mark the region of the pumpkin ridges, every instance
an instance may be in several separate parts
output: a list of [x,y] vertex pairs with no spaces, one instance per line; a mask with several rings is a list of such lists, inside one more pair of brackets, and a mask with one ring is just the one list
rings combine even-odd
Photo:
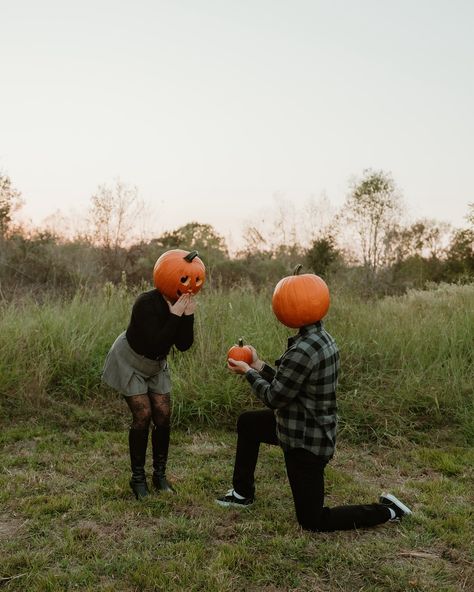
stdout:
[[[272,308],[279,321],[291,328],[298,328],[321,320],[327,312],[330,304],[329,291],[325,282],[318,276],[314,274],[292,275],[281,279],[277,284],[274,290],[272,301]],[[299,273],[300,268],[296,267],[294,273]]]
[[233,346],[228,350],[227,355],[227,359],[231,358],[238,361],[243,361],[247,363],[247,364],[251,364],[253,360],[253,353],[251,349],[247,346],[243,344],[243,338],[239,338],[238,344]]
[[[198,256],[198,251],[189,252],[181,249],[172,249],[162,254],[156,262],[153,271],[153,278],[155,287],[165,296],[174,302],[181,294],[189,292],[195,294],[201,289],[205,279],[205,267],[203,262]],[[190,278],[184,285],[180,280],[184,277]]]

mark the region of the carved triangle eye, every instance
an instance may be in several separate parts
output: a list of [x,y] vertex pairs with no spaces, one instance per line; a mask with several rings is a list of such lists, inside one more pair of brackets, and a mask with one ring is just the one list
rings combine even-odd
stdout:
[[180,278],[180,280],[181,284],[186,285],[188,285],[190,282],[190,277],[188,276],[184,276]]

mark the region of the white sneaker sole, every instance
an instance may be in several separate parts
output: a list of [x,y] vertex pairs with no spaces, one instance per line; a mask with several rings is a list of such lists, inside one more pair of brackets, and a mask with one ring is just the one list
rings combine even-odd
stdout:
[[414,513],[397,498],[392,494],[388,493],[386,494],[382,494],[381,498],[382,497],[390,501],[400,509],[405,515],[410,515]]
[[216,499],[215,502],[222,507],[231,507],[246,508],[252,505],[253,504],[241,504],[232,502],[228,502]]

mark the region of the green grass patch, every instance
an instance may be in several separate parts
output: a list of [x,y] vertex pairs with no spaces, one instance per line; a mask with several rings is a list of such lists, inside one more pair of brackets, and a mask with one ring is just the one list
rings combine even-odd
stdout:
[[[225,491],[230,484],[236,435],[225,430],[174,430],[168,472],[178,491],[176,496],[156,493],[137,503],[128,487],[127,431],[91,431],[75,428],[66,433],[52,430],[33,433],[28,425],[5,428],[0,456],[2,504],[0,516],[1,576],[8,590],[55,591],[70,589],[110,591],[183,591],[288,590],[396,591],[417,590],[425,592],[469,590],[473,582],[472,450],[452,447],[444,450],[413,445],[400,449],[372,446],[359,449],[342,444],[327,472],[327,505],[375,501],[382,490],[389,490],[401,496],[414,509],[414,515],[400,524],[388,524],[360,531],[319,534],[302,531],[297,524],[281,451],[276,447],[262,446],[257,472],[257,502],[246,510],[224,509],[214,503],[215,496]],[[456,471],[446,475],[444,470],[455,462]]]

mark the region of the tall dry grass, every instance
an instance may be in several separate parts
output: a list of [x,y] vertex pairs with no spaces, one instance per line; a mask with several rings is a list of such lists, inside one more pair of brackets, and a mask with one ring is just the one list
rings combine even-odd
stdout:
[[[326,326],[336,339],[341,351],[341,376],[339,392],[340,433],[351,440],[406,438],[417,439],[435,429],[440,433],[446,430],[461,441],[474,442],[473,372],[474,314],[474,285],[442,285],[431,290],[366,302],[346,294],[334,294]],[[100,384],[100,371],[107,351],[117,334],[126,328],[135,293],[130,293],[125,287],[106,285],[100,294],[77,293],[71,300],[51,299],[38,305],[32,299],[0,305],[0,403],[3,418],[33,414],[37,417],[54,407],[56,418],[71,416],[71,408],[94,406],[99,409],[116,396]],[[217,425],[232,424],[240,410],[258,404],[249,391],[246,381],[229,374],[225,367],[225,352],[241,336],[256,347],[263,358],[271,362],[281,354],[291,332],[277,322],[271,310],[271,291],[257,292],[236,288],[229,291],[210,291],[200,296],[195,326],[195,344],[189,352],[172,354],[169,359],[173,377],[174,422],[185,426],[197,422]]]

